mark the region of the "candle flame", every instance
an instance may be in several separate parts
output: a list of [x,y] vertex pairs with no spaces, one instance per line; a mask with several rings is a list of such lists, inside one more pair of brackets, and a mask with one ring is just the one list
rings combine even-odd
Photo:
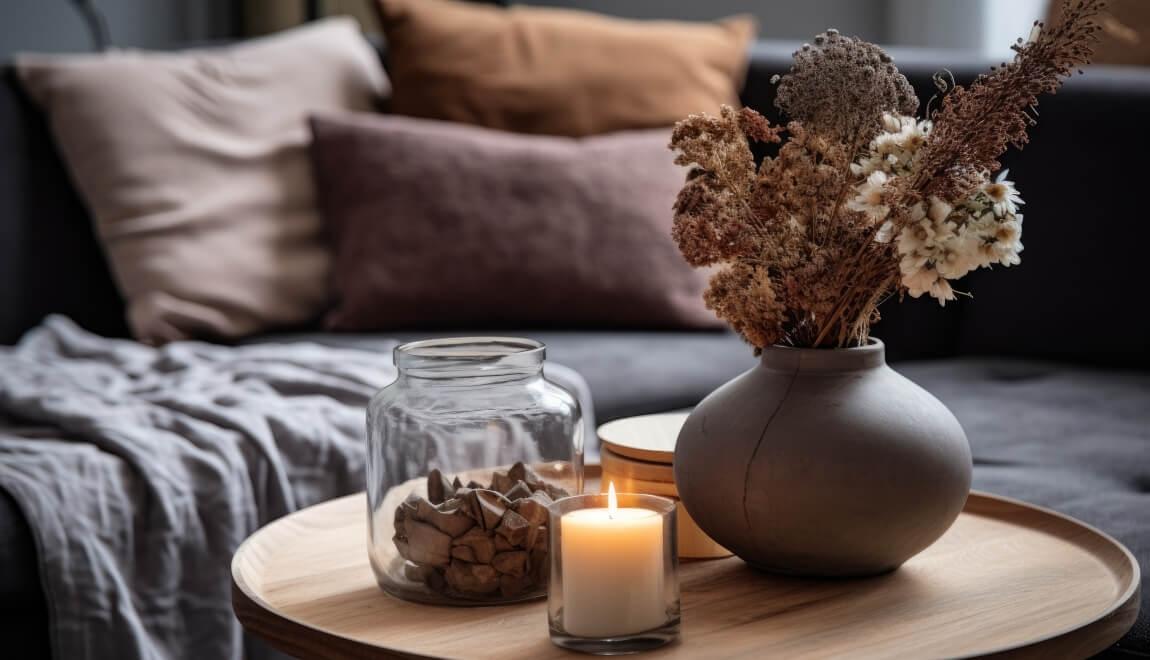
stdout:
[[616,512],[618,508],[617,496],[613,481],[609,482],[608,501],[608,510],[609,516],[613,516]]

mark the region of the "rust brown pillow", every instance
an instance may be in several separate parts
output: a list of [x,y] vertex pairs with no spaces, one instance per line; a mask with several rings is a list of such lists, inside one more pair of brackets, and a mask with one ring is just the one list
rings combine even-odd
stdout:
[[334,245],[336,306],[326,320],[336,330],[381,330],[407,327],[586,326],[633,327],[710,327],[720,325],[701,300],[705,277],[684,263],[670,237],[672,203],[683,180],[683,171],[672,163],[667,129],[626,132],[580,139],[515,134],[452,123],[392,116],[353,113],[313,118],[312,154],[322,215]]
[[572,10],[516,6],[509,9],[443,0],[376,0],[387,41],[389,73],[393,86],[392,110],[397,114],[448,120],[525,133],[583,136],[620,130],[668,126],[694,112],[717,113],[721,104],[736,104],[746,69],[746,51],[757,28],[752,17],[739,16],[712,23],[625,20]]

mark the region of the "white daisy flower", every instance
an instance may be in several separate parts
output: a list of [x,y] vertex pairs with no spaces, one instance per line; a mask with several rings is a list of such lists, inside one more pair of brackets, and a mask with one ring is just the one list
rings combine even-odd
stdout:
[[989,198],[993,205],[994,212],[1000,217],[1015,213],[1018,207],[1024,204],[1013,182],[1005,178],[1008,174],[1008,170],[1003,170],[994,181],[985,183],[981,188],[981,192]]
[[884,204],[883,195],[888,178],[886,173],[880,170],[870,173],[864,182],[858,186],[855,197],[847,205],[853,210],[865,212],[877,221],[886,217],[890,209]]
[[982,265],[978,252],[977,244],[971,245],[965,235],[958,235],[944,249],[940,251],[936,260],[936,268],[941,276],[949,280],[957,280]]
[[926,217],[915,222],[908,223],[899,233],[898,242],[898,252],[903,255],[908,255],[923,252],[927,252],[936,245],[938,229],[946,230],[942,226],[937,226]]
[[1018,214],[999,223],[993,236],[994,240],[992,244],[995,261],[1003,266],[1018,265],[1021,260],[1019,254],[1024,249],[1021,241],[1022,227],[1022,215]]
[[896,133],[902,130],[903,123],[898,115],[884,111],[882,118],[883,129],[888,133]]
[[924,265],[916,268],[912,267],[908,268],[907,260],[905,259],[900,265],[903,274],[902,283],[907,287],[908,293],[911,297],[916,298],[921,297],[923,294],[930,293],[931,289],[939,279],[938,273],[932,268],[928,268]]
[[944,307],[946,302],[955,300],[956,296],[949,282],[945,279],[939,278],[932,284],[929,292],[932,297],[939,301],[940,306]]
[[871,149],[878,154],[889,157],[903,150],[902,139],[901,133],[881,133],[872,140]]
[[953,207],[939,198],[931,196],[930,201],[928,216],[934,223],[939,224],[943,223],[952,213]]

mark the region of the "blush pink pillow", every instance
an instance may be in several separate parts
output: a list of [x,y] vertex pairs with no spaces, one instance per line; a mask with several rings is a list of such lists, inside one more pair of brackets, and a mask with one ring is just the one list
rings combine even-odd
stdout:
[[586,138],[528,136],[451,123],[390,116],[350,113],[313,118],[313,159],[322,213],[334,246],[335,307],[327,317],[328,327],[337,330],[381,330],[410,327],[587,326],[663,328],[699,328],[719,325],[700,299],[706,278],[683,262],[671,237],[671,207],[684,176],[667,149],[669,129],[624,132]]
[[329,255],[321,233],[307,149],[309,115],[318,111],[371,110],[388,85],[376,53],[350,18],[335,18],[229,47],[167,53],[123,51],[94,55],[40,55],[19,57],[18,70],[28,91],[45,112],[77,186],[96,220],[98,232],[127,303],[130,326],[137,339],[155,343],[193,337],[230,338],[317,319],[328,306]]

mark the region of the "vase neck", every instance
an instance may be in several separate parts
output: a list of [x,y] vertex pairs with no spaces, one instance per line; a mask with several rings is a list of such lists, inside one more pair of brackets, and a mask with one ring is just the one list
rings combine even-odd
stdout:
[[536,377],[541,375],[545,354],[544,345],[534,340],[502,337],[463,337],[418,341],[399,345],[394,352],[394,360],[400,377],[432,381],[452,381],[478,379],[504,380]]
[[866,345],[858,347],[829,349],[819,348],[800,348],[781,346],[772,346],[763,350],[761,361],[763,367],[773,370],[793,372],[838,372],[871,369],[885,366],[885,346],[879,339],[870,338]]

